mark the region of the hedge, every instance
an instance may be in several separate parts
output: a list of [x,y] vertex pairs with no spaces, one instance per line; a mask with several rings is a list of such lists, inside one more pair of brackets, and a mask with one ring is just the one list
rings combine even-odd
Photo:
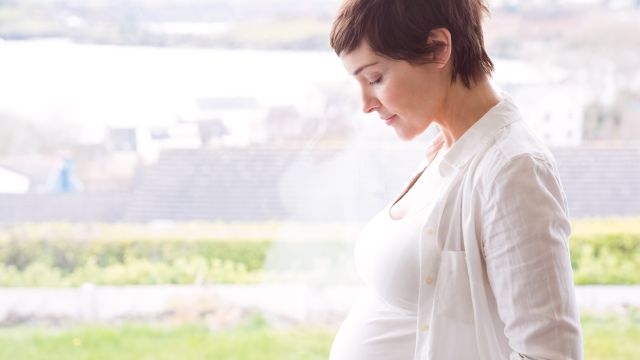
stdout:
[[[348,231],[332,225],[307,224],[294,227],[300,239],[278,239],[278,224],[224,224],[186,223],[163,226],[159,229],[157,225],[59,224],[17,224],[0,228],[0,286],[77,286],[87,282],[107,285],[217,283],[255,283],[271,279],[283,280],[313,276],[317,278],[328,277],[328,272],[333,272],[332,279],[352,267],[351,244],[347,238]],[[570,249],[576,284],[640,284],[640,218],[623,219],[596,219],[573,221]]]

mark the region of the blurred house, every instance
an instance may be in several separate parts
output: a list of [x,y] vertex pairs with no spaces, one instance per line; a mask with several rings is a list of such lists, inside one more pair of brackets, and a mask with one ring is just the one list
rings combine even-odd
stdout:
[[[413,144],[409,147],[365,147],[303,149],[290,147],[256,146],[248,148],[221,148],[179,149],[162,151],[156,163],[140,164],[126,189],[106,191],[88,191],[72,194],[0,194],[0,222],[65,220],[70,221],[116,221],[145,222],[157,220],[187,221],[192,220],[255,221],[286,220],[315,221],[360,221],[368,218],[395,198],[421,157],[420,144]],[[553,149],[567,196],[571,218],[640,215],[640,148],[567,147]]]
[[[341,103],[321,103],[316,114],[304,114],[293,106],[261,107],[254,98],[208,98],[198,100],[194,108],[179,115],[179,121],[165,126],[134,126],[108,129],[102,143],[78,145],[74,152],[74,172],[65,174],[59,158],[48,156],[26,158],[0,159],[0,175],[6,190],[0,190],[0,222],[25,221],[116,221],[145,222],[157,220],[182,221],[203,220],[244,221],[294,220],[307,221],[360,221],[368,218],[396,197],[423,154],[425,141],[389,144],[375,141],[334,141],[348,132],[351,125],[343,116],[353,106],[340,95]],[[502,59],[494,80],[520,105],[525,121],[552,149],[557,159],[572,218],[640,215],[640,149],[635,144],[640,102],[634,94],[622,94],[612,108],[602,108],[602,113],[583,113],[588,98],[582,86],[560,69]],[[81,192],[51,190],[71,189],[61,185],[71,179],[73,175],[82,183]],[[594,143],[594,135],[626,141],[606,144]],[[607,127],[595,127],[602,117]]]
[[203,145],[218,146],[246,146],[264,140],[263,121],[266,111],[255,97],[237,96],[235,97],[204,97],[196,99],[194,108],[179,115],[183,121],[199,124],[200,132],[203,136]]
[[28,176],[12,169],[4,166],[0,166],[0,194],[23,194],[28,192],[31,185],[31,182]]
[[[5,193],[17,194],[36,193],[43,193],[50,190],[56,174],[59,169],[59,158],[51,155],[6,155],[0,158],[0,168],[8,171],[12,175],[3,176],[2,186],[9,188],[19,189],[22,191],[8,192],[2,192]],[[20,186],[10,183],[15,180]]]
[[619,93],[612,104],[608,105],[597,103],[592,103],[587,106],[585,113],[584,136],[585,140],[596,143],[605,144],[618,144],[623,143],[640,144],[640,93],[636,93],[629,91]]
[[537,65],[518,60],[498,60],[495,81],[501,89],[505,91],[513,97],[521,111],[525,120],[536,134],[550,147],[557,147],[580,146],[583,142],[584,109],[588,102],[588,94],[585,86],[577,80],[569,77],[566,71],[557,67]]
[[56,221],[60,220],[77,221],[118,221],[121,217],[121,213],[129,196],[120,192],[77,192],[83,189],[74,181],[75,176],[69,167],[64,167],[59,157],[47,155],[32,155],[28,156],[0,157],[0,190],[0,222]]

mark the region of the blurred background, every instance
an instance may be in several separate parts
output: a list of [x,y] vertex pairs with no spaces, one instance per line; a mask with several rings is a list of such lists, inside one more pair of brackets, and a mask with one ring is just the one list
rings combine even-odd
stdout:
[[[328,45],[328,32],[340,0],[183,0],[0,0],[0,359],[326,359],[333,336],[362,287],[352,263],[353,242],[365,222],[396,197],[421,160],[436,127],[409,143],[402,142],[377,117],[360,114],[358,87]],[[640,18],[640,0],[492,0],[485,26],[486,47],[495,64],[494,85],[514,98],[530,126],[555,154],[568,199],[573,230],[570,246],[584,333],[586,359],[636,359],[640,349]]]

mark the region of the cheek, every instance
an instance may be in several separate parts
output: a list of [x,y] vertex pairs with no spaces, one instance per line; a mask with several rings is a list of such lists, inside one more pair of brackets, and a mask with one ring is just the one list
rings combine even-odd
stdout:
[[380,95],[380,99],[384,106],[393,112],[397,112],[401,113],[407,111],[407,105],[410,103],[408,95],[410,95],[405,93],[404,88],[395,84],[389,84],[381,91]]

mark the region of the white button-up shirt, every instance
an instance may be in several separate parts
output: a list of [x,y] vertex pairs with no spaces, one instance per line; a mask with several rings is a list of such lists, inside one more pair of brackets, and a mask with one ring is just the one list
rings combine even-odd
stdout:
[[[430,250],[424,244],[435,242],[442,253],[435,272],[433,264],[422,264],[419,290],[416,346],[414,360],[582,359],[582,340],[575,298],[572,271],[569,256],[568,239],[571,231],[566,200],[553,156],[522,119],[513,102],[507,96],[479,120],[454,143],[440,164],[439,170],[442,176],[451,176],[451,184],[438,200],[435,211],[427,218],[422,231],[421,256]],[[441,133],[429,151],[437,151],[443,142]]]

